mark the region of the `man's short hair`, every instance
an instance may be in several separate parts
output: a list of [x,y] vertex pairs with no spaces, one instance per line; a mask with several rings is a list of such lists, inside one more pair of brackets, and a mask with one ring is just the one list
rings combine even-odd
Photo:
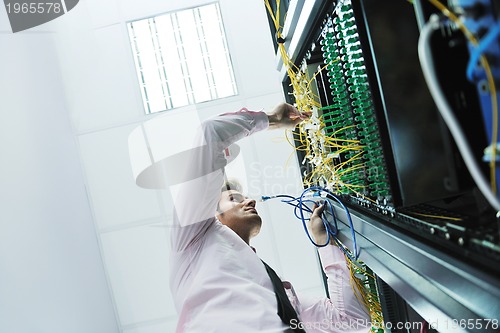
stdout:
[[221,188],[221,192],[232,190],[239,191],[237,192],[242,192],[243,188],[241,184],[241,183],[234,179],[228,179],[230,180],[226,180]]

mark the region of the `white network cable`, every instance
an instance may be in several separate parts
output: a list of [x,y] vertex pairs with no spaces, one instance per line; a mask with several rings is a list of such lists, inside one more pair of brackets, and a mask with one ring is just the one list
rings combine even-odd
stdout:
[[466,166],[479,189],[490,204],[495,210],[500,211],[500,202],[496,196],[491,190],[489,185],[480,168],[474,156],[467,140],[439,84],[434,66],[430,49],[430,37],[433,31],[439,29],[439,18],[434,14],[421,30],[418,43],[418,52],[421,65],[424,76],[430,91],[439,111],[450,131],[455,141]]

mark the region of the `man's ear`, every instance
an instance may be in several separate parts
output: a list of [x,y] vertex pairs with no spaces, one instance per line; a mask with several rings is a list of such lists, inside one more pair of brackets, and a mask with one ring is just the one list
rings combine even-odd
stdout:
[[222,222],[223,217],[224,219],[224,214],[220,208],[220,203],[221,202],[217,203],[216,213],[215,217],[220,221]]
[[217,213],[216,215],[218,218],[219,214],[221,217],[223,214],[222,210],[220,208],[220,202],[217,203],[216,211]]
[[225,218],[224,213],[218,211],[215,216],[219,222],[222,222],[220,223],[225,224]]

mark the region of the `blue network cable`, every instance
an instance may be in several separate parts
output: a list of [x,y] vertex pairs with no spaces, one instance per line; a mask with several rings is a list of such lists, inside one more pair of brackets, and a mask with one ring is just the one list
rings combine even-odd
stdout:
[[474,78],[473,76],[474,70],[477,64],[479,59],[492,43],[496,41],[497,38],[500,34],[500,23],[496,23],[498,24],[493,25],[488,32],[474,49],[471,54],[470,57],[466,72],[467,77],[472,83]]
[[[328,190],[319,186],[316,186],[305,189],[298,198],[288,195],[284,195],[262,196],[262,201],[266,201],[270,199],[278,198],[282,198],[281,201],[294,207],[294,214],[302,223],[306,234],[311,243],[317,247],[323,247],[329,245],[331,238],[350,259],[356,261],[359,255],[358,253],[356,239],[352,219],[349,211],[339,198]],[[322,193],[326,193],[326,197],[333,199],[338,202],[345,212],[349,223],[354,250],[354,259],[349,252],[337,239],[338,231],[337,219],[333,205],[329,200],[325,200],[322,204],[325,205],[322,216],[322,221],[327,233],[327,241],[323,244],[317,244],[312,238],[307,227],[307,222],[311,219],[306,217],[304,211],[311,214],[314,212],[307,204],[317,204],[317,202],[305,197],[308,192],[314,192],[312,197],[320,197]],[[325,209],[328,209],[333,219],[331,222],[326,218]]]

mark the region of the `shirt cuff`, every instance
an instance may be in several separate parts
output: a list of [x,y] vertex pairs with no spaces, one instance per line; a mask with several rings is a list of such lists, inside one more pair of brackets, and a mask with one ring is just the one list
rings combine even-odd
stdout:
[[269,127],[269,120],[268,116],[265,112],[261,111],[247,111],[250,113],[254,115],[256,122],[256,130],[258,131],[266,129]]
[[253,131],[260,131],[268,128],[269,126],[269,118],[265,112],[261,110],[257,111],[252,111],[247,109],[247,108],[243,108],[238,111],[238,113],[243,113],[249,115],[253,117],[255,121],[255,130]]
[[340,262],[345,262],[345,258],[344,254],[342,250],[336,246],[331,244],[324,247],[322,247],[318,248],[318,253],[319,253],[323,269],[325,269],[330,265]]
[[268,128],[269,126],[269,119],[267,114],[263,111],[262,110],[258,111],[251,111],[244,107],[239,110],[235,112],[228,112],[220,114],[220,116],[235,114],[243,114],[251,116],[253,119],[254,126],[255,126],[252,132],[260,131]]

